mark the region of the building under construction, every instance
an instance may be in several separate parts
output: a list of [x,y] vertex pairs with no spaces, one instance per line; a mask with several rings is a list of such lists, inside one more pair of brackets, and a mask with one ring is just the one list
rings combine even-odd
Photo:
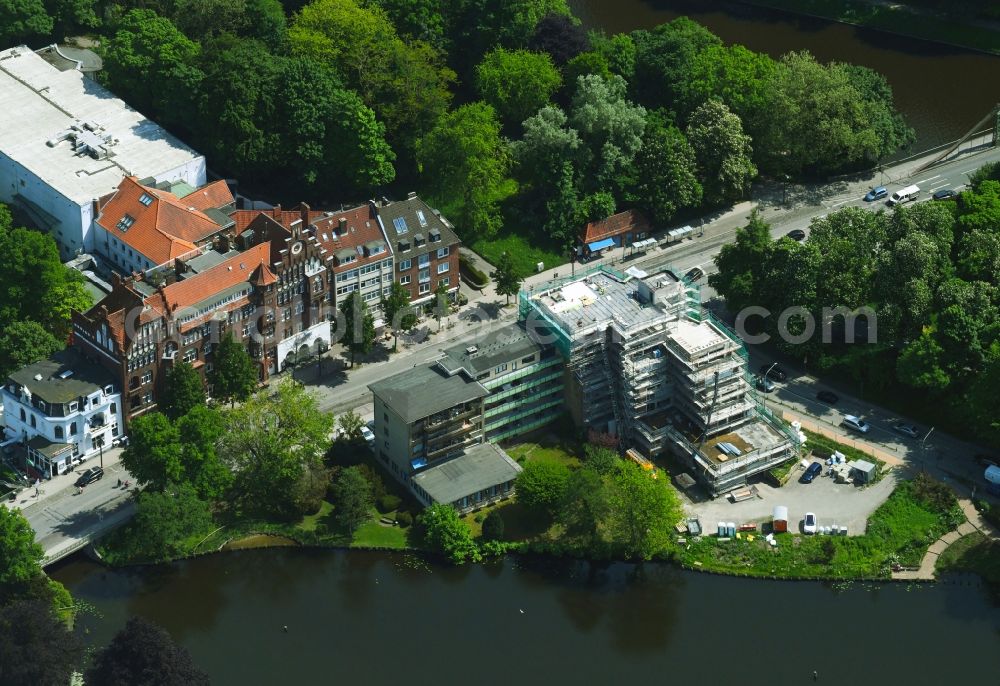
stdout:
[[541,340],[553,343],[566,362],[564,383],[567,408],[576,423],[592,431],[616,436],[620,449],[634,448],[651,458],[668,451],[677,456],[714,495],[744,484],[748,477],[792,457],[797,446],[795,435],[761,406],[747,369],[747,354],[742,342],[727,327],[702,311],[699,288],[668,270],[651,276],[633,268],[624,274],[603,266],[585,273],[543,284],[520,294],[520,314],[528,330]]

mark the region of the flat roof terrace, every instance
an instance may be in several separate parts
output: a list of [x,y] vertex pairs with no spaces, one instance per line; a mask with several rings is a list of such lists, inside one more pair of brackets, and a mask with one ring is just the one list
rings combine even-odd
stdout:
[[[657,305],[644,303],[637,297],[637,282],[629,276],[622,280],[602,271],[598,271],[569,282],[542,285],[529,295],[529,300],[548,318],[571,336],[588,333],[596,328],[605,328],[613,322],[621,329],[628,329],[638,324],[655,322],[664,318],[667,313]],[[682,289],[678,283],[679,294]]]
[[[721,466],[758,451],[766,453],[787,442],[789,439],[760,418],[742,425],[727,433],[710,437],[702,447],[701,455],[714,466]],[[725,443],[730,444],[739,450],[741,455],[730,454],[720,449],[719,445]]]

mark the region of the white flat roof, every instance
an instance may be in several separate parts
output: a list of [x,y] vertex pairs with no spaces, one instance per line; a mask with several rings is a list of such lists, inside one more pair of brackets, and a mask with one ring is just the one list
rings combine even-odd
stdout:
[[[85,203],[114,191],[124,176],[132,174],[140,178],[157,175],[181,166],[202,156],[79,71],[59,71],[24,45],[0,52],[0,151],[26,168],[62,194],[78,203]],[[111,136],[110,156],[102,161],[74,151],[72,140],[64,140],[51,147],[45,143],[75,124],[79,126],[88,121],[98,125],[97,137]]]
[[725,340],[712,326],[705,322],[693,322],[685,319],[681,319],[672,333],[672,338],[686,351],[691,355],[705,349]]

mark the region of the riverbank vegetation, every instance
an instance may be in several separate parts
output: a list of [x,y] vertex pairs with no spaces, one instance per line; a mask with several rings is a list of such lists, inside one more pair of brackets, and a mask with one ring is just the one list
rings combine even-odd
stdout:
[[684,566],[696,569],[745,576],[788,578],[856,579],[888,579],[894,565],[917,567],[930,544],[965,520],[953,492],[946,486],[922,474],[912,481],[901,483],[884,503],[869,518],[866,533],[860,536],[806,536],[796,532],[775,534],[777,546],[772,547],[762,536],[742,534],[739,539],[723,540],[708,536],[671,547],[674,559]]
[[937,573],[946,572],[970,572],[980,575],[984,580],[992,585],[1000,587],[1000,542],[993,540],[978,532],[974,532],[963,537],[948,546],[937,559],[936,566]]
[[[892,212],[845,208],[813,221],[807,241],[772,240],[769,226],[756,214],[715,259],[720,272],[709,277],[709,283],[725,298],[728,310],[737,312],[750,305],[766,308],[772,315],[747,319],[748,333],[770,335],[770,344],[812,370],[852,382],[861,394],[931,424],[1000,445],[1000,411],[993,399],[1000,376],[1000,265],[1000,182],[994,180],[1000,166],[992,165],[970,178],[970,188],[960,194],[956,202],[924,202],[895,208]],[[814,324],[816,329],[801,342],[790,342],[779,333],[779,314],[790,312],[787,329],[795,337]],[[824,312],[863,313],[854,322]],[[863,344],[854,344],[847,336],[857,336]],[[900,386],[914,392],[899,393]]]

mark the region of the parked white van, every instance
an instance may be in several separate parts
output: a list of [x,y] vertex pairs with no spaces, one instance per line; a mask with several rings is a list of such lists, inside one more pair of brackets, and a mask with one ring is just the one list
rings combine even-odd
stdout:
[[911,185],[897,191],[892,194],[886,204],[890,206],[916,200],[920,192],[920,188],[916,185]]

